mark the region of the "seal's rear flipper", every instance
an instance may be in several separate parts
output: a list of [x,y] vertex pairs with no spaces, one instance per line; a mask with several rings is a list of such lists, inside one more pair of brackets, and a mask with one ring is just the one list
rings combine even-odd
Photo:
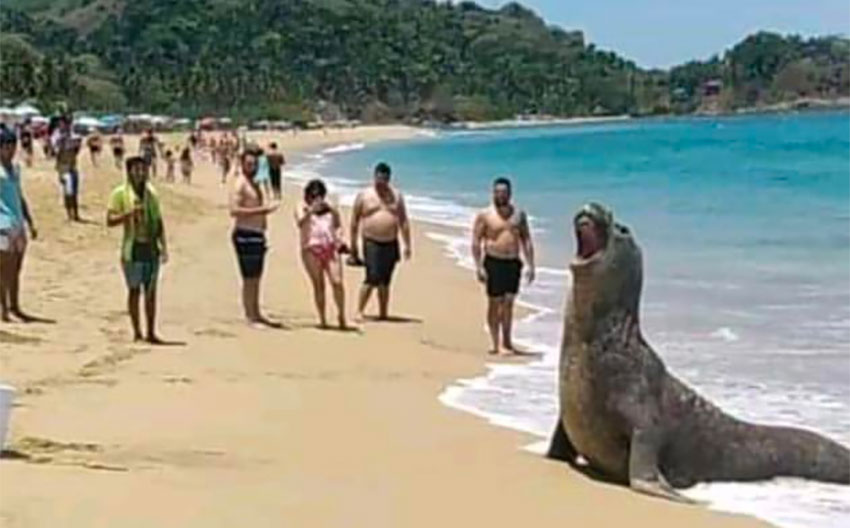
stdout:
[[559,418],[551,439],[550,447],[547,453],[547,458],[563,461],[573,465],[577,462],[578,453],[567,435],[561,419]]
[[632,434],[629,457],[629,487],[635,491],[657,497],[688,504],[695,504],[698,502],[677,492],[667,481],[659,469],[657,463],[657,457],[660,444],[660,436],[657,432],[635,429]]

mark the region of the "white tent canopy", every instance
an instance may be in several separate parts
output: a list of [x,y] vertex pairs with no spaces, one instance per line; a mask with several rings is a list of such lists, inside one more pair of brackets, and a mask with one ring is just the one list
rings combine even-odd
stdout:
[[13,109],[13,113],[18,116],[27,117],[41,114],[40,110],[30,104],[26,103],[22,103]]
[[101,121],[93,117],[88,116],[84,116],[74,120],[74,124],[85,127],[92,128],[100,128],[104,126]]

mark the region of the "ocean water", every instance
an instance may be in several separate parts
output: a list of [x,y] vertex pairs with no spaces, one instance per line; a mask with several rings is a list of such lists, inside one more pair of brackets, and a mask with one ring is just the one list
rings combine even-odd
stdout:
[[[729,412],[746,419],[814,428],[850,445],[850,114],[841,113],[649,120],[563,127],[442,133],[410,142],[342,145],[305,158],[293,174],[304,179],[318,173],[329,180],[343,203],[350,202],[354,190],[370,179],[372,166],[381,159],[393,165],[395,182],[405,191],[413,217],[456,228],[456,236],[429,234],[445,245],[447,257],[469,268],[468,231],[474,211],[488,204],[490,183],[496,175],[512,177],[515,201],[531,215],[540,268],[537,282],[522,292],[521,301],[539,310],[517,326],[517,335],[525,346],[543,353],[543,358],[526,366],[491,364],[485,377],[454,382],[440,397],[446,404],[480,415],[495,424],[528,431],[542,440],[531,449],[543,449],[557,414],[556,373],[564,297],[570,278],[566,266],[574,251],[570,218],[583,203],[594,200],[612,207],[616,218],[632,228],[643,250],[645,271],[641,318],[644,334],[672,371]],[[785,479],[763,483],[699,485],[686,494],[707,501],[711,508],[753,514],[784,527],[850,527],[850,488]]]

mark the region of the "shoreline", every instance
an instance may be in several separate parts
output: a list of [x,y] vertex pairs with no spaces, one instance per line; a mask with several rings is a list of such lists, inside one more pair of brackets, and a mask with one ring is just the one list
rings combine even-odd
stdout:
[[[443,247],[427,238],[428,226],[414,221],[415,261],[400,267],[393,306],[407,321],[394,324],[367,323],[361,335],[317,331],[306,277],[296,257],[290,186],[283,209],[272,220],[264,305],[291,328],[283,332],[251,330],[241,321],[237,301],[238,278],[227,236],[230,224],[216,173],[207,161],[198,162],[192,189],[158,182],[173,257],[161,279],[161,330],[165,337],[186,341],[186,347],[163,349],[131,344],[123,307],[124,288],[116,265],[119,234],[100,227],[106,194],[121,177],[106,156],[96,172],[83,154],[83,214],[96,224],[65,225],[55,191],[55,176],[43,160],[25,174],[26,188],[42,237],[32,244],[24,277],[23,306],[59,321],[51,326],[2,325],[1,377],[18,388],[9,448],[28,458],[0,460],[4,482],[0,512],[3,526],[253,526],[355,526],[514,525],[531,519],[545,527],[576,521],[585,526],[620,525],[643,519],[657,527],[768,526],[750,518],[663,502],[591,480],[558,463],[521,451],[531,436],[499,428],[440,404],[439,394],[456,379],[480,376],[489,360],[481,324],[484,299],[473,280],[444,257]],[[280,140],[287,155],[313,141],[314,148],[361,139],[360,132],[308,135],[296,147],[285,138]],[[375,131],[368,141],[416,136],[418,131],[398,128]],[[349,307],[361,273],[345,270]],[[459,318],[445,303],[468,308],[469,317]]]

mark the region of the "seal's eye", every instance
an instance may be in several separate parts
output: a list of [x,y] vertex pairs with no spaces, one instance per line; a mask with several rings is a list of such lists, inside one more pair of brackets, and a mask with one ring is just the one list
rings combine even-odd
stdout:
[[617,227],[618,233],[622,235],[629,235],[630,233],[628,227],[621,225],[618,224]]

